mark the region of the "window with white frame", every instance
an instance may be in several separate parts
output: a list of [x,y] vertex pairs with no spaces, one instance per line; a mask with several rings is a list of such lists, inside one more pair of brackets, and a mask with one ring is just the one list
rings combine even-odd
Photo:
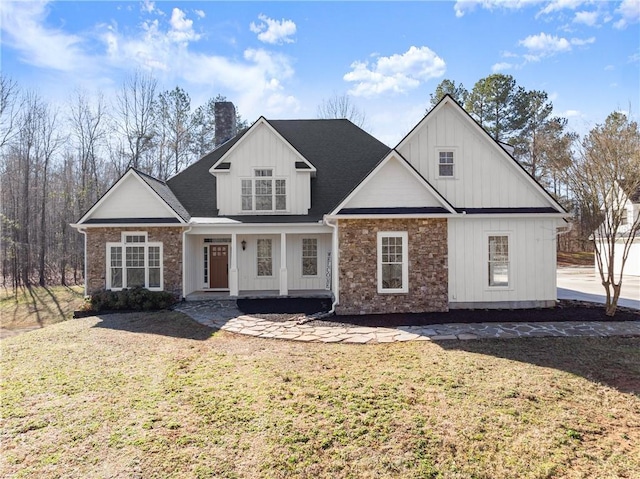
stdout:
[[454,178],[454,151],[450,150],[442,150],[438,152],[438,176],[444,178]]
[[123,233],[120,243],[107,243],[107,289],[118,289],[138,287],[142,287],[152,290],[162,290],[163,277],[162,270],[162,242],[148,242],[147,232],[142,233]]
[[302,276],[317,276],[318,272],[318,242],[316,238],[302,238]]
[[509,235],[488,235],[488,287],[501,287],[505,288],[509,287],[510,266],[509,257]]
[[241,179],[241,207],[242,211],[251,211],[264,212],[275,211],[286,211],[287,206],[286,189],[286,180],[281,178],[274,178],[272,169],[255,169],[253,179]]
[[377,279],[379,293],[404,293],[408,292],[408,236],[407,232],[379,232],[377,236],[377,254],[378,258]]
[[273,268],[272,245],[272,239],[257,239],[257,276],[262,277],[268,277],[273,276]]

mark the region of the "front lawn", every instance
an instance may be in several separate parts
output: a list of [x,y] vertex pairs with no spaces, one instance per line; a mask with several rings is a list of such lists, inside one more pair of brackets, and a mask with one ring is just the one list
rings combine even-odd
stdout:
[[156,313],[114,314],[68,321],[1,341],[2,403],[1,477],[76,478],[519,478],[607,478],[640,476],[640,338],[560,338],[402,343],[359,346],[288,342],[214,332],[173,311]]

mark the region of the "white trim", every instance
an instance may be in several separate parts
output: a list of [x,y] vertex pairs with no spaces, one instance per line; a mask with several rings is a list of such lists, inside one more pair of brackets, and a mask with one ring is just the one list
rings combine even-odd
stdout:
[[266,125],[274,135],[286,144],[289,149],[293,152],[295,156],[308,165],[310,169],[305,169],[304,171],[317,172],[316,168],[292,146],[290,142],[285,139],[262,115],[238,141],[216,161],[209,170],[210,173],[214,175],[219,172],[216,168],[219,164],[226,162],[230,162],[227,158],[232,155],[236,148],[252,134],[254,129],[261,125]]
[[[368,175],[349,194],[341,203],[328,214],[329,217],[336,216],[340,210],[360,192],[364,187],[387,163],[393,159],[397,161],[418,180],[421,185],[448,211],[453,215],[459,215],[456,212],[438,191],[429,184],[426,179],[422,176],[413,168],[409,164],[399,152],[394,149],[388,153]],[[340,215],[339,218],[346,218],[346,215]],[[406,217],[415,217],[418,215],[409,215]],[[396,215],[395,217],[400,217]]]
[[506,150],[497,142],[459,105],[447,94],[434,108],[430,110],[427,114],[397,145],[393,150],[399,150],[420,130],[422,125],[430,121],[437,113],[441,109],[446,105],[452,105],[457,113],[481,135],[488,140],[487,142],[506,159],[509,164],[518,171],[518,174],[522,175],[545,199],[552,207],[557,208],[559,212],[565,211],[561,205],[536,181],[528,174]]
[[[380,294],[389,294],[408,293],[409,289],[408,278],[408,266],[409,262],[408,257],[408,231],[379,231],[377,234],[377,292]],[[396,238],[400,237],[402,241],[402,287],[393,289],[383,288],[382,281],[382,238]]]
[[456,214],[442,213],[433,213],[429,214],[371,214],[325,215],[325,218],[330,220],[357,219],[405,219],[428,218],[454,218],[458,219],[462,218],[472,220],[472,219],[505,218],[521,219],[526,218],[557,218],[559,219],[572,217],[574,214],[554,213],[525,213],[477,214],[455,213]]
[[[144,283],[143,287],[151,291],[164,291],[164,263],[163,242],[148,242],[148,232],[121,232],[121,242],[105,242],[106,251],[105,260],[105,289],[114,291],[118,291],[129,288],[127,284],[126,272],[127,268],[126,261],[126,247],[140,247],[144,248]],[[159,287],[149,287],[149,248],[158,246],[160,263],[159,268],[160,272]],[[111,273],[111,248],[121,248],[121,257],[122,283],[122,287],[113,287]],[[132,235],[145,236],[145,242],[135,243],[125,243],[125,235]]]
[[[441,180],[459,180],[459,164],[458,147],[452,146],[436,146],[435,149],[435,167],[434,178]],[[453,175],[449,176],[444,176],[440,175],[440,153],[446,153],[451,152],[453,156],[453,162],[451,165],[453,169]]]
[[[180,224],[186,224],[186,221],[177,214],[157,192],[146,183],[134,169],[130,169],[117,181],[111,187],[83,216],[77,223],[78,226],[90,218],[97,208],[101,205],[118,189],[118,185],[122,183],[127,178],[132,175],[136,177],[138,181],[142,183],[145,188],[154,196],[159,200],[165,209],[170,212],[170,216],[174,217],[179,220]],[[108,225],[106,226],[113,227],[117,225]],[[167,226],[167,223],[164,223],[163,226]],[[71,226],[76,227],[73,223]]]
[[[486,270],[485,269],[487,276],[484,281],[484,287],[486,291],[509,291],[514,290],[512,268],[512,254],[511,252],[512,248],[511,231],[485,231],[484,236],[485,240],[484,245],[487,256],[485,260]],[[507,237],[507,285],[490,285],[489,266],[490,262],[489,247],[489,237],[496,236]]]

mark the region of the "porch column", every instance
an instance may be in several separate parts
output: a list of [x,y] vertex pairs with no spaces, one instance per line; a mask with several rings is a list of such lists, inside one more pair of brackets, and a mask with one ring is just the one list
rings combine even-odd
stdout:
[[238,276],[237,261],[237,234],[232,232],[231,239],[231,253],[229,269],[229,275],[228,279],[229,283],[229,292],[230,296],[238,296],[239,292]]
[[281,251],[280,254],[280,286],[279,295],[283,296],[288,294],[288,279],[286,261],[287,260],[286,235],[285,233],[281,233],[280,242],[280,247]]

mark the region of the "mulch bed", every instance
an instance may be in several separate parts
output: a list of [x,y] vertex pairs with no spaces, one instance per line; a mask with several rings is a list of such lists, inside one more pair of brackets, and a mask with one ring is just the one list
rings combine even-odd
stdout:
[[[640,311],[619,306],[613,318],[606,316],[603,305],[586,302],[562,300],[553,308],[502,310],[477,309],[473,310],[452,310],[446,313],[411,313],[333,316],[324,319],[314,320],[308,323],[314,325],[345,324],[374,327],[419,326],[447,323],[472,323],[543,322],[572,321],[586,322],[591,321],[640,321]],[[237,300],[238,307],[243,313],[273,321],[287,321],[306,315],[330,310],[331,305],[328,299],[275,298],[271,299]]]

